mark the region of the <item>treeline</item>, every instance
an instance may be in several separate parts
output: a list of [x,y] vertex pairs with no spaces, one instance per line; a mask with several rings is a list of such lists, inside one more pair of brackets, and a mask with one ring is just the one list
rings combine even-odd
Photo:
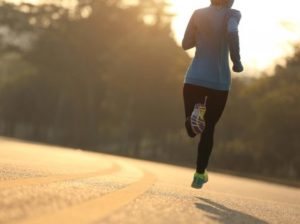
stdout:
[[297,46],[294,56],[286,59],[286,67],[278,66],[272,76],[266,76],[247,84],[237,80],[235,80],[228,105],[222,122],[220,123],[218,135],[219,139],[217,147],[215,151],[214,165],[220,168],[235,170],[242,170],[246,172],[279,177],[283,178],[288,177],[299,179],[300,175],[300,131],[299,127],[300,123],[300,105],[299,101],[300,91],[300,50]]
[[[17,5],[2,3],[0,10],[0,134],[49,143],[113,153],[192,166],[195,162],[196,151],[194,142],[187,138],[183,125],[184,119],[182,96],[182,83],[184,74],[190,59],[175,42],[170,27],[170,16],[163,12],[163,2],[159,5],[153,0],[144,0],[136,6],[125,7],[118,1],[106,1],[82,1],[74,8],[70,9],[55,5],[42,5],[36,6],[27,4]],[[235,79],[229,102],[224,115],[219,125],[211,167],[285,178],[300,178],[299,139],[299,123],[300,106],[298,102],[300,78],[300,50],[295,57],[288,59],[286,67],[278,67],[273,77],[266,77],[248,82],[242,79]]]

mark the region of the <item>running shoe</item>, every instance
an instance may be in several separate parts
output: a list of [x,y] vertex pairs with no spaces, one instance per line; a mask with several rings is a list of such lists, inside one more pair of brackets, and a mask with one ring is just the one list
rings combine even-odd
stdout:
[[194,175],[193,181],[191,185],[191,187],[197,189],[201,189],[204,184],[208,182],[208,174],[206,170],[203,174],[201,174],[196,172]]
[[202,134],[205,128],[205,122],[204,118],[206,111],[206,107],[207,97],[205,97],[205,99],[204,104],[200,103],[196,104],[194,107],[194,109],[190,118],[191,126],[192,129],[195,135]]

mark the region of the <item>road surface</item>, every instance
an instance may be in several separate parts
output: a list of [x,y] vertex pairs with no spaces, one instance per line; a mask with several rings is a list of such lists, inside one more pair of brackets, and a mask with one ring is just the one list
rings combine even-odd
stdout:
[[191,179],[194,171],[186,168],[107,155],[98,153],[84,152],[79,150],[50,146],[0,138],[0,223],[19,224],[24,223],[83,224],[87,223],[100,224],[158,224],[162,223],[167,224],[209,224],[213,223],[228,224],[254,223],[261,224],[271,223],[290,224],[300,224],[300,189],[288,187],[242,178],[214,173],[210,173],[210,181],[201,191],[190,188]]

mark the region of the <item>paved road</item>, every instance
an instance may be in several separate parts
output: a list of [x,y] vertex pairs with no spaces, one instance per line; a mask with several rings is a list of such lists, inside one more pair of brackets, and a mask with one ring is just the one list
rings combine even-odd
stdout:
[[179,167],[101,154],[84,152],[80,150],[69,149],[23,142],[0,138],[0,223],[24,223],[83,224],[87,223],[100,224],[110,224],[114,223],[123,224],[158,224],[162,223],[167,224],[208,224],[212,223],[229,224],[253,223],[264,224],[268,223],[295,224],[300,224],[300,190],[298,189],[215,173],[210,173],[210,182],[201,190],[195,190],[189,187],[194,170]]

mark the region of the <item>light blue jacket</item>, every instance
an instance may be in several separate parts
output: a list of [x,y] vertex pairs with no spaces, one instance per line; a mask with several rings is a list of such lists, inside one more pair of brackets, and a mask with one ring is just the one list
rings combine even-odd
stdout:
[[206,8],[199,9],[194,12],[188,24],[182,44],[183,49],[187,50],[196,46],[196,52],[193,60],[187,71],[184,83],[196,85],[218,90],[229,90],[231,83],[231,74],[229,66],[228,34],[233,33],[238,33],[238,25],[241,18],[241,14],[239,11],[231,9],[233,2],[232,0],[229,6],[216,6],[212,5]]

